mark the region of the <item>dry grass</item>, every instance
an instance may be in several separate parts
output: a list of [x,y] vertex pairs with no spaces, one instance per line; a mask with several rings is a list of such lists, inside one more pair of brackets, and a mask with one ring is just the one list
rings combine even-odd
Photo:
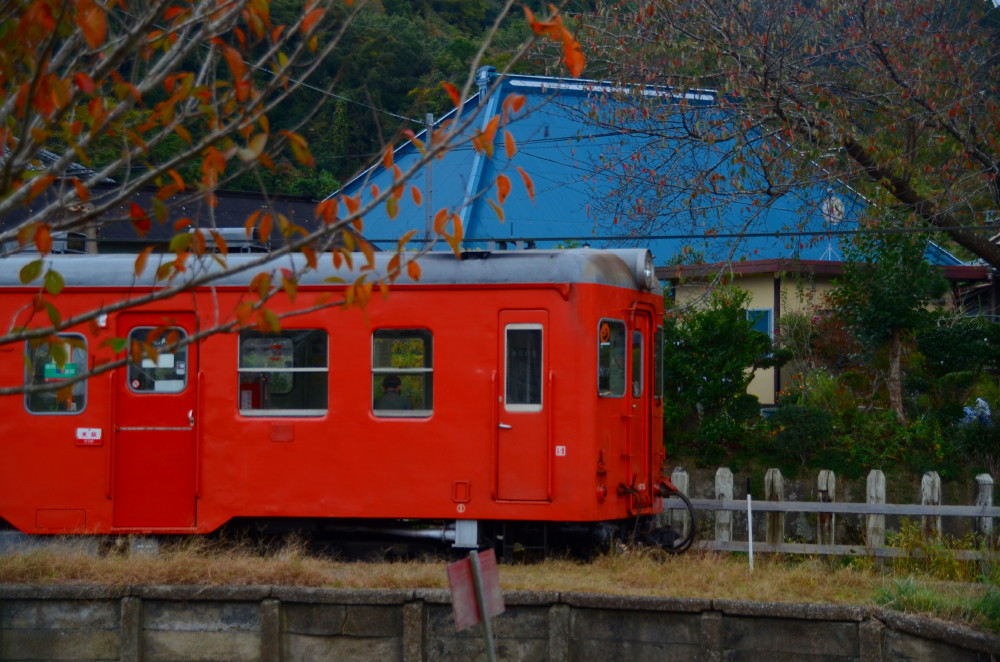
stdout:
[[502,567],[500,579],[505,589],[528,589],[544,587],[550,590],[594,592],[616,594],[686,597],[843,604],[867,603],[874,588],[880,585],[881,578],[867,571],[833,564],[815,559],[784,561],[771,557],[756,558],[754,571],[750,572],[746,558],[712,553],[690,553],[679,557],[642,550],[628,550],[614,554],[606,555],[585,566],[568,561],[552,561],[534,566]]
[[240,544],[221,545],[191,538],[180,544],[166,547],[157,555],[128,555],[115,550],[98,555],[69,543],[50,549],[42,549],[0,557],[0,583],[59,584],[96,584],[110,586],[145,584],[256,585],[322,586],[326,582],[325,561],[309,556],[301,544],[293,543],[274,550],[256,548]]
[[[847,564],[812,558],[782,559],[758,556],[752,573],[744,556],[704,553],[670,556],[657,551],[627,549],[599,557],[586,564],[571,560],[552,560],[531,564],[501,565],[499,573],[503,590],[587,592],[591,593],[735,599],[793,603],[845,604],[881,604],[908,611],[932,614],[992,629],[1000,628],[1000,594],[992,584],[943,584],[928,576],[903,575],[865,563]],[[236,543],[209,543],[202,539],[187,539],[183,543],[162,548],[157,557],[116,553],[96,555],[68,546],[60,549],[42,550],[0,557],[0,583],[35,584],[95,584],[111,586],[150,584],[227,585],[273,585],[348,588],[447,588],[446,561],[345,562],[309,554],[303,544],[293,542],[270,548]],[[986,624],[978,614],[998,611]],[[930,599],[951,596],[946,602]]]

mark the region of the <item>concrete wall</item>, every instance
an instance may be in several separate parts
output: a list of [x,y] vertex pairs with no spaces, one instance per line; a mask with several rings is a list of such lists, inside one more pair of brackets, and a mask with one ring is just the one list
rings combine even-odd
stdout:
[[[448,592],[441,590],[360,591],[269,587],[45,587],[0,585],[0,660],[232,661],[299,662],[371,660],[404,662],[487,659],[479,627],[456,632]],[[902,660],[953,661],[992,660],[1000,657],[1000,637],[885,610],[854,607],[552,593],[505,593],[506,611],[494,620],[500,661],[552,661],[627,660],[634,662],[671,660],[702,661],[879,661]]]

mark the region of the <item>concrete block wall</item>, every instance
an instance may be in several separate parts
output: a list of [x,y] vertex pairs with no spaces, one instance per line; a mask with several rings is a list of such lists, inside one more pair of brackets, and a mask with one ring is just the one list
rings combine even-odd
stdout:
[[[299,662],[371,660],[409,662],[487,659],[479,628],[455,631],[449,593],[439,590],[350,590],[273,587],[49,587],[0,585],[0,660],[119,660],[125,662]],[[545,592],[505,592],[506,611],[493,621],[500,661],[572,662],[605,659],[641,662],[670,659],[711,662],[754,660],[807,662],[980,661],[1000,659],[1000,637],[931,619],[866,607],[762,603],[738,601],[616,596]]]

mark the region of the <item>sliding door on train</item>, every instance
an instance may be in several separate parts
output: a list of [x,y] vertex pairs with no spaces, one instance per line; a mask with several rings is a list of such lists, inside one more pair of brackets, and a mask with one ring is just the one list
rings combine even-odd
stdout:
[[113,488],[113,527],[120,529],[187,529],[195,526],[197,377],[197,344],[172,348],[179,339],[192,337],[196,330],[196,318],[189,313],[164,314],[128,313],[118,317],[118,335],[128,340],[130,361],[115,373],[114,437],[112,446]]
[[549,437],[551,402],[550,384],[547,377],[548,371],[547,331],[548,313],[543,310],[502,310],[499,316],[499,394],[497,407],[497,498],[501,500],[524,501],[544,501],[549,499]]
[[634,312],[630,353],[631,363],[630,371],[631,387],[629,395],[630,401],[630,410],[629,455],[631,459],[632,487],[640,493],[639,503],[648,502],[651,488],[651,448],[650,437],[652,429],[653,357],[654,353],[650,351],[653,338],[652,312],[639,309]]

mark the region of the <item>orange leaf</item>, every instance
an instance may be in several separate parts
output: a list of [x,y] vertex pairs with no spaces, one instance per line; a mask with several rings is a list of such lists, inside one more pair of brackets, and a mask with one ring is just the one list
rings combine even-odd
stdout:
[[147,246],[140,252],[135,261],[134,272],[137,277],[142,275],[146,267],[148,260],[148,258],[153,249],[153,246]]
[[492,144],[495,140],[496,133],[498,129],[500,117],[498,115],[494,115],[487,124],[486,128],[483,131],[484,138],[490,143]]
[[253,235],[253,230],[256,225],[258,218],[262,212],[260,211],[255,211],[250,214],[247,219],[245,223],[245,232],[248,239],[251,239]]
[[531,28],[535,34],[547,36],[553,40],[559,40],[562,29],[562,24],[559,15],[554,15],[549,21],[541,21],[536,19],[534,14],[528,7],[524,7],[525,14],[528,22]]
[[137,340],[132,340],[130,348],[130,357],[131,363],[138,365],[141,361],[143,354],[142,346]]
[[369,242],[360,239],[359,244],[359,248],[364,255],[367,261],[367,266],[370,268],[374,267],[375,258],[374,255],[374,250],[372,246]]
[[496,183],[498,192],[498,202],[502,205],[511,191],[511,183],[509,178],[505,175],[502,174],[497,177]]
[[[215,230],[211,230],[211,235],[215,243],[218,252],[224,255],[228,255],[228,244],[224,237],[220,233]],[[204,246],[202,246],[202,252],[204,252]]]
[[39,223],[34,239],[36,246],[41,254],[45,255],[51,252],[52,248],[52,239],[48,224],[46,223]]
[[526,96],[519,94],[509,94],[504,100],[502,105],[505,115],[519,112],[526,102]]
[[80,91],[86,94],[91,94],[96,90],[96,85],[92,77],[83,72],[78,72],[73,76],[74,83]]
[[273,221],[271,215],[268,213],[264,213],[261,217],[259,228],[260,241],[269,241],[271,233]]
[[310,33],[316,24],[322,17],[324,13],[324,9],[317,8],[307,13],[303,19],[301,25],[301,29],[303,33]]
[[415,186],[411,186],[411,196],[413,200],[415,205],[420,206],[422,203],[422,194],[420,190]]
[[447,209],[441,209],[436,215],[434,221],[434,231],[438,234],[443,234],[445,226],[449,219],[449,215]]
[[391,145],[386,148],[386,150],[382,160],[382,164],[385,169],[389,169],[393,167],[394,163],[394,158],[392,146]]
[[505,218],[503,208],[492,200],[487,198],[487,201],[491,207],[494,211],[501,223],[505,222]]
[[281,130],[280,134],[286,137],[288,140],[294,156],[303,166],[312,167],[315,165],[315,160],[308,147],[308,144],[302,136],[293,132]]
[[516,142],[513,136],[509,131],[505,129],[504,134],[504,140],[506,156],[509,159],[513,158],[517,150]]
[[528,174],[519,166],[516,168],[519,173],[521,177],[530,199],[534,202],[535,196],[534,185],[532,180]]
[[271,286],[271,278],[269,274],[262,272],[254,276],[249,286],[249,290],[256,293],[260,299],[264,299],[270,290]]
[[238,101],[243,102],[249,98],[249,85],[247,79],[247,69],[240,52],[232,47],[227,47],[223,49],[223,54],[231,72],[234,83]]
[[419,281],[421,276],[421,270],[419,264],[415,260],[411,260],[411,261],[407,263],[407,273],[410,279],[415,281]]
[[54,175],[44,175],[34,178],[32,181],[26,201],[29,202],[42,193],[56,178]]
[[234,312],[240,326],[247,326],[254,307],[248,302],[241,302],[236,308]]
[[408,231],[398,240],[397,245],[399,250],[402,250],[407,243],[417,234],[417,230],[413,229]]
[[75,19],[89,47],[95,49],[104,43],[107,33],[107,23],[104,9],[91,0],[83,0],[77,3],[77,13]]
[[282,287],[291,302],[294,302],[296,298],[298,289],[298,283],[296,279],[292,277],[282,276]]
[[303,246],[300,250],[306,260],[307,265],[312,269],[316,269],[318,266],[318,262],[316,253],[311,247],[307,246]]
[[449,82],[445,81],[440,83],[448,95],[452,102],[455,107],[458,107],[460,103],[460,96],[459,92],[456,87]]
[[317,204],[317,215],[322,219],[324,223],[329,224],[338,220],[338,212],[339,200],[336,198],[329,198]]
[[563,59],[566,66],[571,75],[578,78],[583,72],[585,65],[585,58],[583,54],[581,45],[572,36],[568,31],[564,31],[562,43]]
[[76,193],[78,197],[82,203],[87,203],[90,198],[90,194],[89,190],[81,183],[79,179],[73,178],[72,182]]
[[129,212],[131,223],[141,237],[145,237],[152,227],[152,222],[149,216],[142,207],[136,203],[132,203]]

